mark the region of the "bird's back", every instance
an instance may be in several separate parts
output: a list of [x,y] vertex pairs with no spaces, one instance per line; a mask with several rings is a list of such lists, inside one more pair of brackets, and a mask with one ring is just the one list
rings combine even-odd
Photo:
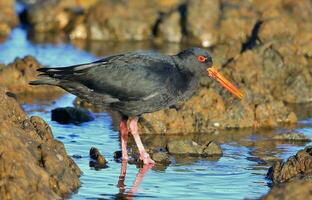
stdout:
[[32,84],[47,84],[59,86],[83,99],[95,104],[99,104],[108,106],[128,116],[134,116],[149,112],[153,112],[172,105],[176,103],[182,96],[189,86],[190,82],[187,75],[178,70],[177,65],[172,57],[153,52],[137,52],[111,56],[92,63],[85,64],[61,68],[43,68],[38,70],[42,72],[42,79],[37,81],[32,82]]

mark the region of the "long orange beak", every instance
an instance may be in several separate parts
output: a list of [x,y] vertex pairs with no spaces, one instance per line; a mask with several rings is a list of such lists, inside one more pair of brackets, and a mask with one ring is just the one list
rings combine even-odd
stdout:
[[211,67],[207,69],[208,73],[208,76],[216,80],[225,88],[230,92],[236,97],[240,99],[242,99],[243,95],[243,93],[239,90],[230,82],[217,71],[214,67]]

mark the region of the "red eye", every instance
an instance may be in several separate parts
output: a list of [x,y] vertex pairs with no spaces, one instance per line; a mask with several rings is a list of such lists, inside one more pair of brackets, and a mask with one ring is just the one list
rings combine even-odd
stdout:
[[198,61],[203,63],[204,62],[208,59],[204,56],[202,55],[198,56],[197,59]]

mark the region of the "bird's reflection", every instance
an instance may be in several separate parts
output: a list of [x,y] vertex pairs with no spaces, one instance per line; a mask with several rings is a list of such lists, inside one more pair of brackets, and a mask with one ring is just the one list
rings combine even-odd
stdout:
[[118,194],[116,199],[125,199],[129,200],[133,199],[133,197],[137,192],[140,185],[143,180],[145,175],[154,165],[150,164],[151,165],[142,165],[144,166],[140,168],[138,173],[137,174],[132,186],[130,190],[128,191],[126,191],[125,184],[124,182],[126,177],[127,164],[127,160],[122,160],[121,165],[121,170],[117,186],[118,186],[119,190],[119,194]]

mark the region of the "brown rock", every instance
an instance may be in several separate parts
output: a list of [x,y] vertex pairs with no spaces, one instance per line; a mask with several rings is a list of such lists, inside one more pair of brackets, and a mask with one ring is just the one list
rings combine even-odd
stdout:
[[161,163],[168,164],[172,162],[170,161],[168,153],[164,152],[156,152],[152,154],[152,159],[157,163]]
[[301,200],[305,199],[306,200],[311,199],[312,187],[312,181],[296,180],[289,183],[278,186],[274,186],[270,191],[268,194],[261,198],[263,200],[275,200],[279,199],[288,200]]
[[200,145],[197,143],[191,140],[183,139],[185,140],[173,140],[168,142],[167,146],[169,153],[176,154],[187,154],[193,156],[211,156],[222,155],[222,150],[219,145],[212,141],[207,142],[205,145]]
[[68,156],[62,143],[53,139],[50,129],[44,121],[38,117],[28,118],[14,98],[8,96],[7,90],[0,86],[0,150],[1,154],[0,163],[0,178],[2,181],[0,188],[0,199],[30,199],[34,198],[49,199],[60,199],[77,189],[80,185],[79,178],[81,172],[72,159]]
[[5,66],[5,65],[0,66],[0,86],[7,87],[9,91],[16,93],[19,98],[19,100],[23,101],[32,102],[37,99],[48,100],[54,99],[58,97],[65,92],[61,89],[56,87],[48,86],[33,86],[29,85],[29,81],[37,79],[38,74],[35,69],[42,67],[32,56],[27,56],[22,59],[18,58],[13,62]]
[[0,15],[0,41],[4,40],[10,33],[12,28],[16,26],[19,22],[18,18],[15,11],[15,0],[0,0],[0,6],[1,10]]
[[278,162],[270,168],[267,174],[267,177],[273,181],[275,183],[280,183],[288,181],[291,179],[296,178],[303,178],[312,174],[312,147],[310,146],[308,147],[307,147],[303,150],[299,151],[296,155],[291,157],[285,162],[284,163]]
[[307,142],[311,141],[311,139],[304,135],[299,133],[295,133],[296,132],[292,133],[288,133],[276,135],[271,139],[277,140],[292,141]]
[[195,142],[190,140],[175,140],[168,142],[167,146],[169,153],[176,154],[184,154],[197,155],[202,153],[202,146],[201,146]]
[[220,6],[220,1],[218,0],[204,1],[206,0],[200,0],[196,1],[188,1],[187,6],[187,17],[186,26],[188,34],[189,39],[201,44],[206,47],[214,45],[218,42],[218,34],[216,30],[218,21],[221,15]]
[[182,28],[180,24],[181,20],[181,17],[179,12],[174,12],[164,19],[162,23],[160,23],[157,36],[163,40],[169,42],[181,42],[182,38]]
[[95,160],[95,162],[91,161],[90,161],[89,165],[91,166],[89,167],[94,167],[96,169],[106,168],[107,166],[107,162],[104,156],[100,153],[98,149],[94,147],[93,146],[90,150],[89,154],[91,159]]
[[205,145],[203,147],[203,154],[208,156],[212,156],[221,155],[223,154],[221,147],[219,145],[212,141],[210,141]]

